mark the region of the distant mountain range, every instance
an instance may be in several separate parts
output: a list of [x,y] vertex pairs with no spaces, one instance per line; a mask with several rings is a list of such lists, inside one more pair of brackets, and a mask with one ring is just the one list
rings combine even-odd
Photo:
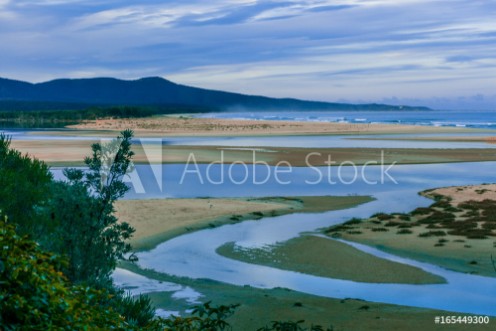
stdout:
[[35,84],[15,80],[0,78],[0,110],[42,110],[81,109],[90,106],[144,106],[167,107],[171,106],[189,107],[197,111],[214,110],[218,111],[243,109],[250,110],[429,110],[425,107],[396,106],[380,104],[352,104],[309,101],[287,98],[272,98],[204,89],[177,84],[165,79],[157,77],[151,77],[134,80],[121,80],[113,78],[71,79],[59,79]]

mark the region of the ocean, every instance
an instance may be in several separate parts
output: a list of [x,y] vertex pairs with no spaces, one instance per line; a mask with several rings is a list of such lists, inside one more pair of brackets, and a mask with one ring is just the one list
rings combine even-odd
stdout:
[[389,123],[419,125],[435,126],[442,127],[460,127],[496,129],[496,110],[492,111],[471,111],[445,110],[441,111],[437,110],[425,111],[351,111],[257,111],[227,112],[209,113],[197,115],[194,117],[263,120],[309,121],[324,122],[359,123]]

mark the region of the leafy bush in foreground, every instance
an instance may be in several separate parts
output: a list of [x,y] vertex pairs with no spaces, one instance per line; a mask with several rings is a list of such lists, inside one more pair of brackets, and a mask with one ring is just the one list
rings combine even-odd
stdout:
[[225,320],[232,315],[238,305],[220,306],[213,306],[208,303],[195,307],[191,317],[172,317],[168,319],[155,318],[155,312],[148,297],[141,296],[134,298],[104,289],[99,290],[83,285],[73,285],[61,272],[68,262],[57,255],[43,251],[38,244],[24,236],[16,234],[14,225],[7,222],[5,217],[0,222],[0,326],[2,330],[104,330],[116,329],[125,330],[148,330],[195,331],[199,330],[212,331],[232,330],[230,326]]
[[44,251],[35,242],[16,234],[14,226],[2,218],[0,222],[0,324],[3,330],[14,330],[20,328],[24,330],[40,330],[57,329],[64,330],[121,328],[126,326],[123,318],[110,307],[101,305],[111,300],[109,293],[104,290],[98,290],[84,286],[75,286],[70,283],[60,270],[68,263],[58,256]]

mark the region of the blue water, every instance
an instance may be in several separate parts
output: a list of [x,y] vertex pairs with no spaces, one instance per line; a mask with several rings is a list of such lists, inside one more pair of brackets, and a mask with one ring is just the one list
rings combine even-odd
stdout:
[[[311,168],[294,168],[289,172],[275,176],[276,167],[257,166],[253,167],[218,165],[199,165],[195,171],[183,176],[186,168],[185,164],[145,166],[140,164],[135,168],[141,184],[133,184],[127,198],[142,199],[173,197],[191,198],[200,197],[246,197],[312,195],[372,195],[376,200],[350,209],[311,214],[293,214],[256,221],[248,221],[195,232],[177,237],[159,245],[156,249],[138,254],[140,266],[169,274],[194,278],[212,279],[237,285],[247,285],[263,288],[283,287],[306,293],[337,298],[352,297],[372,301],[477,314],[494,315],[496,278],[492,278],[454,272],[428,264],[401,258],[359,245],[355,246],[374,255],[414,266],[445,278],[448,284],[418,285],[364,283],[319,277],[231,260],[216,254],[216,249],[229,241],[244,247],[258,247],[285,241],[300,234],[343,222],[353,217],[367,217],[376,212],[407,212],[417,207],[429,205],[432,201],[419,195],[419,191],[436,187],[494,182],[496,162],[413,165],[396,165],[389,170],[379,167],[343,167],[340,172],[334,168],[330,174],[327,167]],[[61,176],[61,169],[53,169],[57,178]],[[218,183],[224,171],[225,180]],[[385,170],[390,176],[383,176]],[[144,191],[139,193],[140,185]]]
[[212,113],[197,115],[197,117],[208,118],[226,118],[268,120],[307,121],[352,123],[382,123],[405,124],[433,126],[480,128],[496,129],[496,109],[493,111],[293,111],[269,111],[247,112],[232,112]]
[[[477,314],[494,315],[496,283],[496,278],[492,278],[454,272],[436,266],[400,258],[363,246],[358,248],[378,256],[414,266],[445,278],[448,284],[418,285],[361,283],[351,281],[319,277],[236,261],[217,255],[216,249],[229,241],[244,247],[258,247],[287,240],[300,234],[343,222],[353,217],[367,217],[376,212],[405,212],[420,206],[428,206],[432,201],[418,195],[418,191],[440,186],[473,184],[494,181],[495,162],[438,165],[407,165],[395,166],[390,173],[395,182],[390,179],[372,186],[359,177],[353,184],[346,184],[356,175],[351,167],[343,168],[342,176],[343,182],[329,184],[326,170],[321,168],[324,180],[312,186],[304,181],[315,181],[319,176],[314,168],[298,168],[283,179],[292,182],[287,185],[279,183],[273,178],[263,185],[253,185],[253,172],[249,173],[247,182],[241,186],[229,181],[220,185],[205,182],[201,183],[198,178],[189,177],[185,183],[178,184],[182,175],[180,165],[164,165],[164,173],[168,173],[165,187],[171,196],[184,197],[210,196],[215,197],[246,196],[309,195],[335,195],[372,194],[377,200],[350,209],[314,214],[293,214],[256,221],[250,221],[199,231],[174,238],[149,251],[138,254],[140,266],[175,275],[196,278],[207,278],[242,286],[247,285],[262,288],[281,287],[307,293],[336,298],[352,297],[372,301]],[[380,180],[382,170],[378,167],[371,167],[366,173],[369,180]],[[245,169],[239,165],[233,167],[233,177],[236,182],[244,177]],[[218,165],[211,168],[213,178],[219,178],[222,167]],[[198,171],[206,178],[207,166],[201,165]],[[153,191],[141,197],[154,197]],[[264,173],[260,171],[258,180],[262,179]]]

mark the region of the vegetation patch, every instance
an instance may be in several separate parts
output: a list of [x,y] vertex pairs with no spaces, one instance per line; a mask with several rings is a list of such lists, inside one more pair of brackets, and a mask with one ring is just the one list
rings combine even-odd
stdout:
[[243,248],[231,243],[226,244],[218,248],[217,252],[221,255],[250,263],[263,265],[325,277],[351,280],[360,282],[383,283],[402,283],[417,284],[440,283],[444,282],[443,278],[427,273],[420,269],[376,257],[339,241],[309,235],[297,238],[275,245],[262,248]]
[[[415,257],[423,261],[434,263],[457,270],[491,276],[495,276],[494,270],[490,260],[490,255],[494,254],[493,249],[496,245],[487,239],[496,237],[496,199],[484,199],[485,195],[495,193],[487,188],[479,189],[471,187],[462,187],[453,191],[461,195],[467,190],[475,193],[467,195],[466,201],[460,201],[460,196],[455,200],[450,197],[436,193],[437,190],[429,190],[421,193],[435,201],[428,207],[420,207],[407,214],[399,213],[388,214],[378,213],[360,222],[349,222],[324,229],[323,232],[331,236],[359,242],[375,246],[394,254],[399,254],[410,258]],[[467,247],[471,253],[481,257],[482,262],[476,265],[468,263],[473,257],[467,255]],[[399,229],[388,234],[387,229]],[[432,251],[429,247],[436,247],[436,252]],[[477,199],[473,200],[474,195]]]

